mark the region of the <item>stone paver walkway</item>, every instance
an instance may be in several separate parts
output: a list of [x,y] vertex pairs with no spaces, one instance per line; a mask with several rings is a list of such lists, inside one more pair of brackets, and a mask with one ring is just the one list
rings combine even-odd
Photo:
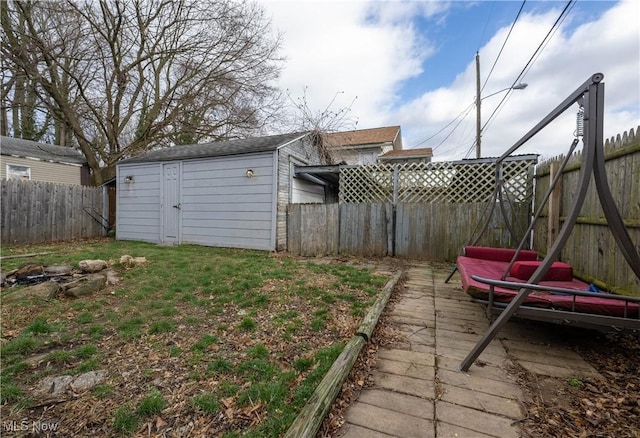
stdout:
[[596,372],[578,356],[538,338],[549,334],[532,334],[516,323],[509,323],[485,350],[466,373],[459,371],[459,365],[490,325],[481,305],[473,302],[460,288],[459,277],[454,276],[449,284],[443,283],[448,272],[434,269],[427,263],[415,265],[408,269],[405,283],[397,293],[399,299],[389,315],[392,327],[404,334],[404,342],[379,350],[377,363],[373,375],[374,387],[363,389],[357,401],[346,411],[345,418],[346,422],[338,435],[344,438],[409,437],[423,438],[438,437],[517,437],[521,435],[517,423],[523,416],[520,402],[523,396],[522,389],[508,370],[513,359],[531,372],[549,375],[563,375],[577,369],[583,374]]

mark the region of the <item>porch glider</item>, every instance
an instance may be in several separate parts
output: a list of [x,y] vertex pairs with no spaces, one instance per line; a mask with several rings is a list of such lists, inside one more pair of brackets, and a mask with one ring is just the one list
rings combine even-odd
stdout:
[[[528,278],[542,262],[536,260],[537,254],[533,251],[521,251],[518,255],[514,249],[479,247],[467,247],[463,256],[458,257],[457,266],[461,276],[463,289],[477,301],[486,304],[488,314],[499,314],[517,295],[519,289],[526,288],[530,291],[513,316],[542,321],[591,328],[614,330],[631,329],[640,330],[640,298],[623,296],[596,291],[592,286],[574,277],[571,266],[565,263],[554,262],[545,275],[537,284],[528,283]],[[515,255],[517,259],[509,269],[510,262]]]
[[[488,204],[492,208],[501,203],[502,173],[502,162],[575,103],[580,107],[576,133],[568,154],[533,217],[532,222],[510,260],[505,256],[504,264],[492,275],[487,263],[459,258],[457,266],[466,284],[465,289],[472,294],[484,290],[492,311],[494,307],[505,307],[487,331],[461,363],[460,370],[466,371],[512,316],[537,316],[551,312],[556,315],[547,320],[574,321],[605,329],[629,328],[640,331],[640,320],[638,316],[638,306],[640,299],[608,294],[595,294],[584,289],[589,285],[571,282],[571,288],[560,284],[547,284],[557,275],[566,275],[567,267],[556,263],[577,220],[592,177],[609,228],[620,251],[636,277],[640,280],[640,256],[626,229],[622,218],[616,206],[607,180],[603,146],[604,76],[597,72],[581,85],[501,156],[496,162],[496,183],[493,200]],[[526,260],[517,260],[521,256],[534,223],[542,214],[542,210],[577,144],[580,136],[584,144],[577,186],[565,219],[557,237],[540,263],[527,266]],[[521,276],[528,279],[515,278],[514,269],[519,262],[516,272]],[[488,228],[488,220],[481,233]]]

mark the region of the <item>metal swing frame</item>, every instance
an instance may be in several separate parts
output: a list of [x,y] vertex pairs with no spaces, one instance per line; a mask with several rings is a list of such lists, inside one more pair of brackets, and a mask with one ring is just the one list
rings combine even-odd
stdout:
[[[496,161],[497,187],[500,182],[502,162],[575,103],[581,103],[584,107],[584,122],[583,151],[577,192],[574,197],[565,221],[555,241],[538,267],[524,286],[520,284],[518,293],[499,315],[476,345],[461,363],[460,370],[466,372],[473,363],[508,321],[517,311],[534,288],[525,286],[538,284],[558,257],[573,229],[584,201],[592,173],[594,178],[599,199],[610,230],[625,259],[637,277],[640,278],[640,257],[626,229],[622,218],[615,204],[606,176],[605,167],[603,125],[604,103],[604,75],[596,72],[519,140]],[[543,203],[547,202],[549,194],[553,189],[559,178],[554,178]],[[510,265],[512,264],[528,237],[525,235]],[[486,279],[486,284],[500,285],[504,282]],[[542,206],[533,219],[532,224],[539,217]],[[578,144],[574,141],[571,150]],[[480,282],[484,279],[474,278]]]

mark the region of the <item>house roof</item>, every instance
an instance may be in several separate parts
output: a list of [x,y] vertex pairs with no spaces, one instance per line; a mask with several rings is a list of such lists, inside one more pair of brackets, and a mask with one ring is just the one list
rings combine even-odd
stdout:
[[423,158],[432,157],[433,153],[432,148],[413,148],[415,149],[397,150],[392,150],[379,157],[379,159],[384,160],[404,159],[419,158]]
[[339,132],[326,134],[325,139],[326,145],[332,148],[345,148],[362,146],[367,145],[378,145],[388,143],[394,145],[394,149],[401,148],[400,126],[392,126],[388,127],[376,128]]
[[294,133],[225,141],[212,142],[208,143],[175,146],[151,151],[143,155],[121,161],[120,163],[138,163],[158,161],[166,161],[234,155],[270,151],[272,151],[289,143],[307,135],[309,133],[303,132]]
[[73,148],[48,144],[27,140],[16,138],[2,136],[0,139],[0,151],[2,155],[24,158],[29,158],[59,163],[84,165],[88,162],[81,152]]

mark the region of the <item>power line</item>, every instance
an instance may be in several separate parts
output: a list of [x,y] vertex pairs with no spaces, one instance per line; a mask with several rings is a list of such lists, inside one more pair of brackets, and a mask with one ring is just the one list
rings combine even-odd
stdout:
[[[519,10],[515,18],[499,52],[482,87],[483,90],[495,67],[512,32],[514,27],[520,16],[527,0],[524,0],[521,5]],[[464,110],[450,122],[431,136],[415,145],[414,147],[420,146],[434,137],[446,129],[452,124],[464,113],[466,118],[474,104]],[[495,2],[492,2],[490,11],[480,41],[484,38],[493,10]],[[440,146],[450,137],[460,124],[460,121],[445,138],[445,139],[433,148],[433,151]]]
[[[575,3],[575,0],[569,0],[565,6],[561,13],[547,33],[545,37],[520,73],[513,82],[511,87],[515,86],[524,76],[526,71],[528,71],[548,43],[548,40],[554,35],[559,23],[563,22],[571,8],[568,8]],[[509,89],[498,105],[481,128],[484,132],[485,129],[492,120],[505,101],[511,94],[512,89]]]
[[453,134],[460,124],[466,117],[469,113],[473,107],[473,105],[470,105],[467,110],[465,114],[453,128],[449,134],[437,145],[431,150],[435,150],[434,151],[440,146]]
[[417,147],[432,139],[433,138],[443,131],[452,124],[459,118],[464,114],[469,112],[471,108],[472,108],[474,104],[471,104],[470,106],[466,108],[462,111],[452,120],[446,125],[435,133],[426,139],[416,144],[414,147]]
[[483,91],[488,81],[491,76],[494,69],[510,37],[515,25],[519,18],[523,10],[526,0],[524,0],[521,5],[519,10],[513,22],[498,54],[481,88],[481,92]]

